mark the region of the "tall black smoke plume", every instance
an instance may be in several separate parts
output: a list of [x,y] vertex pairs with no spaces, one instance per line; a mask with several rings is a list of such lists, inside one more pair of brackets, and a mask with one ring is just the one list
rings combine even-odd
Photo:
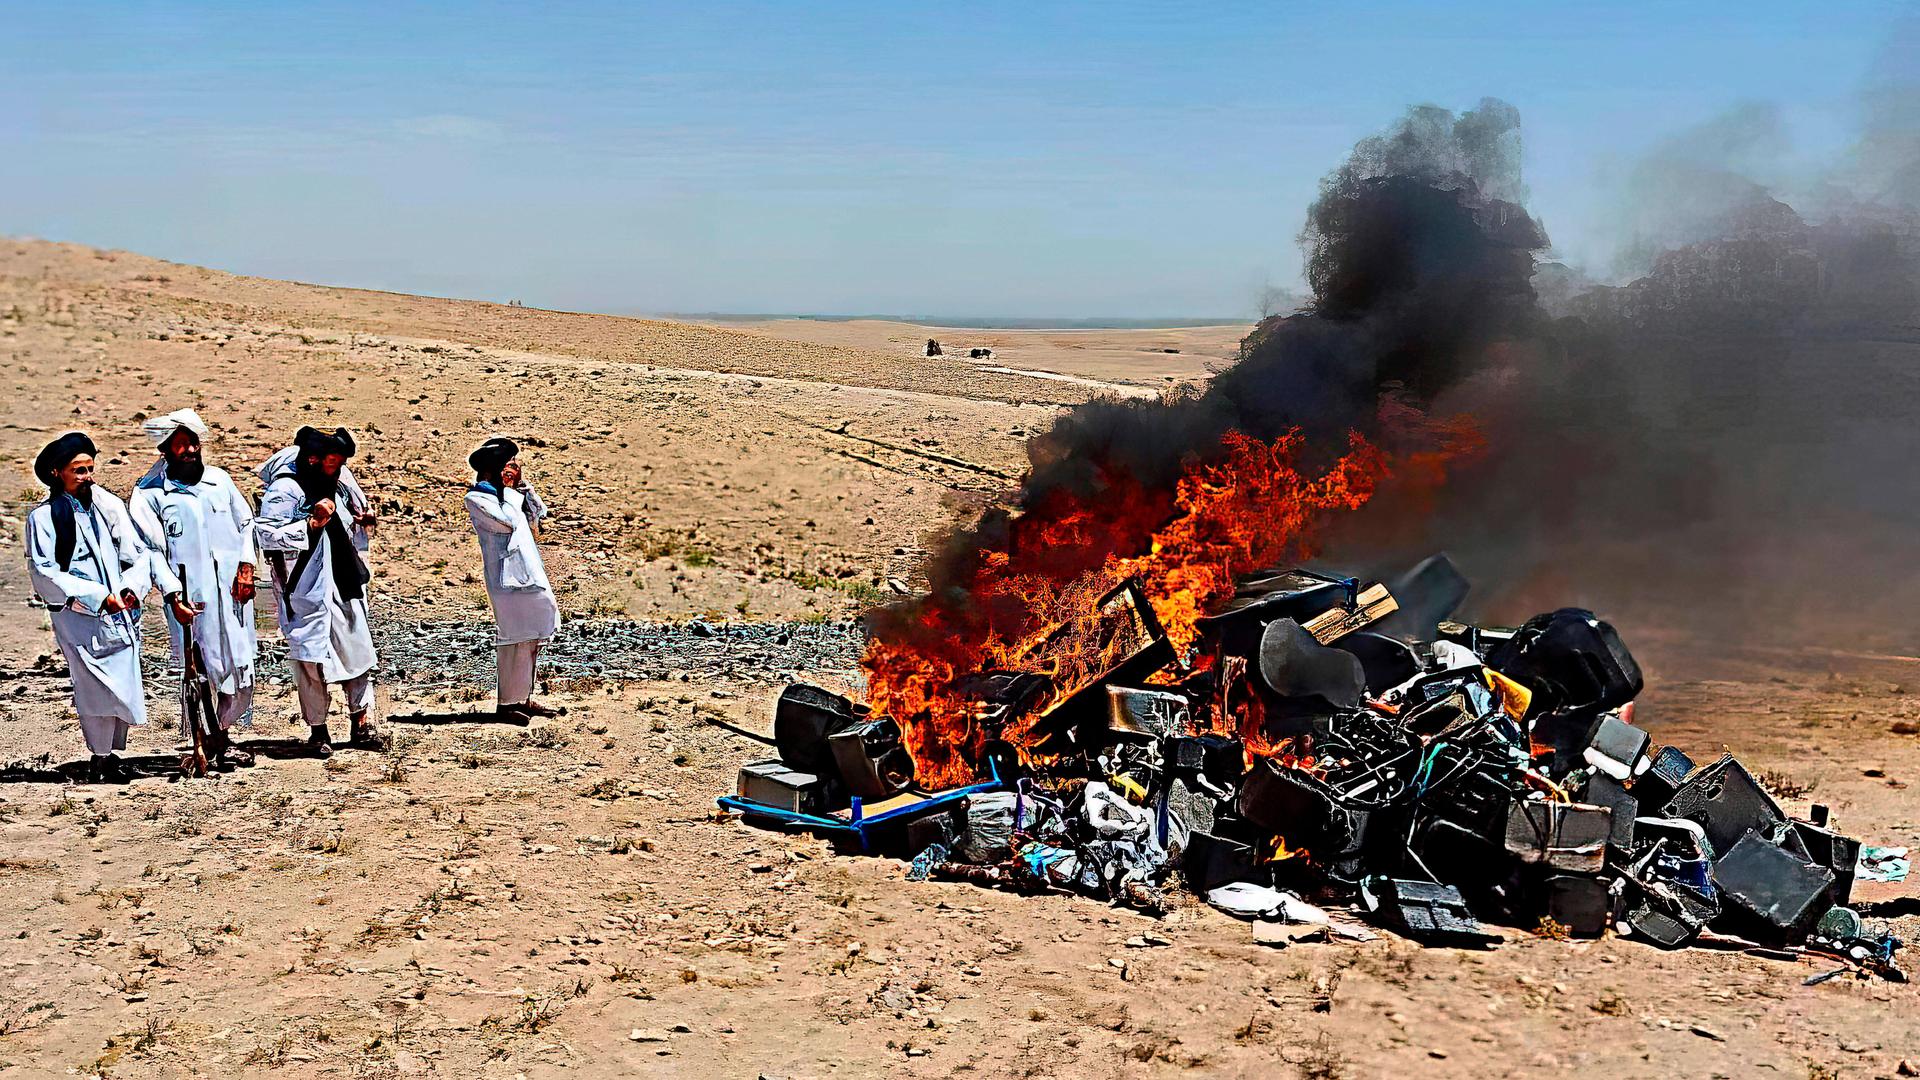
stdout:
[[[1390,490],[1336,524],[1325,545],[1329,563],[1388,574],[1430,550],[1447,549],[1481,587],[1474,616],[1521,619],[1541,607],[1577,602],[1624,617],[1699,622],[1718,636],[1791,639],[1844,621],[1854,648],[1913,647],[1920,580],[1909,567],[1920,527],[1920,131],[1919,36],[1909,28],[1884,59],[1863,106],[1864,133],[1847,159],[1781,193],[1740,168],[1780,134],[1765,110],[1748,109],[1663,145],[1635,175],[1641,209],[1621,215],[1621,246],[1641,276],[1605,287],[1543,257],[1547,233],[1523,208],[1518,112],[1492,99],[1462,114],[1420,106],[1326,177],[1301,234],[1312,301],[1301,313],[1264,319],[1243,342],[1239,360],[1203,389],[1155,402],[1099,400],[1069,412],[1029,444],[1030,474],[1007,504],[954,533],[929,564],[930,595],[870,615],[877,639],[921,644],[970,624],[1017,622],[1020,612],[983,610],[977,586],[1009,551],[1028,560],[1048,518],[1126,489],[1167,496],[1194,461],[1217,456],[1228,431],[1269,439],[1297,429],[1329,460],[1354,430],[1396,450],[1409,432],[1385,417],[1470,415],[1486,439],[1485,453],[1455,472],[1438,503],[1397,501]],[[1151,541],[1151,518],[1047,553],[1044,572],[1056,577],[1096,569],[1107,556],[1139,554]]]
[[[1013,500],[955,533],[929,564],[930,595],[870,616],[877,637],[896,640],[949,633],[957,620],[1018,618],[1017,613],[981,611],[975,589],[990,558],[1034,542],[1038,526],[1061,507],[1095,505],[1118,489],[1168,500],[1186,468],[1221,454],[1223,436],[1234,431],[1266,441],[1298,428],[1319,454],[1338,455],[1350,430],[1391,441],[1406,433],[1380,429],[1383,403],[1420,407],[1481,366],[1490,346],[1535,331],[1541,318],[1530,282],[1534,253],[1545,247],[1546,235],[1520,205],[1518,113],[1505,103],[1489,100],[1460,116],[1431,106],[1415,109],[1389,132],[1361,142],[1348,162],[1325,179],[1301,237],[1308,252],[1313,301],[1305,312],[1266,320],[1244,341],[1239,360],[1200,391],[1157,401],[1098,400],[1061,415],[1051,430],[1029,441],[1030,473]],[[1091,543],[1054,552],[1047,572],[1062,576],[1097,568],[1107,556],[1142,554],[1157,523],[1148,517],[1110,528]]]

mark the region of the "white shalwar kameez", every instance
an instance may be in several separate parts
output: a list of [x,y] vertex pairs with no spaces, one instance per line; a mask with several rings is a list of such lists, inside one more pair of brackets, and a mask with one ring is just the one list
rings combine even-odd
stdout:
[[[141,658],[140,610],[107,614],[101,606],[106,599],[129,590],[142,599],[155,586],[168,593],[178,585],[164,567],[154,566],[138,542],[125,505],[111,493],[95,485],[88,508],[64,492],[40,503],[29,513],[25,529],[26,558],[34,593],[49,607],[54,634],[70,669],[75,709],[90,752],[101,757],[125,748],[128,728],[146,724]],[[53,507],[53,499],[72,500],[77,539],[67,567],[57,561]]]
[[[280,561],[272,575],[278,588],[276,610],[287,645],[303,718],[310,727],[325,726],[330,702],[329,684],[343,684],[350,717],[367,713],[374,703],[371,673],[377,661],[365,597],[344,598],[335,582],[333,559],[359,557],[356,550],[339,551],[322,530],[313,532],[307,523],[313,509],[291,472],[279,475],[267,486],[254,527],[261,552]],[[287,580],[306,552],[318,545],[295,580]],[[337,514],[348,513],[344,492],[336,498]]]
[[[190,625],[210,682],[214,685],[219,723],[223,729],[251,725],[256,639],[254,603],[236,604],[232,592],[241,565],[259,565],[251,507],[225,471],[207,466],[198,482],[190,486],[169,478],[163,460],[136,484],[129,509],[136,532],[153,559],[177,575],[183,567],[186,600],[205,606]],[[169,609],[167,613],[174,670],[184,668],[183,627]]]
[[485,585],[495,615],[499,705],[525,704],[531,697],[539,648],[557,633],[560,613],[529,523],[529,512],[539,513],[545,509],[531,493],[510,488],[501,496],[496,495],[491,485],[473,485],[464,499],[483,555]]
[[[343,465],[338,476],[339,497],[337,501],[347,521],[351,522],[372,509],[371,504],[348,465]],[[292,477],[301,452],[297,446],[288,446],[272,454],[255,470],[263,485],[268,486],[281,477]],[[272,574],[260,576],[257,586],[277,612],[285,609],[279,590],[279,583]],[[365,560],[370,544],[370,534],[355,524],[350,530],[355,545]]]

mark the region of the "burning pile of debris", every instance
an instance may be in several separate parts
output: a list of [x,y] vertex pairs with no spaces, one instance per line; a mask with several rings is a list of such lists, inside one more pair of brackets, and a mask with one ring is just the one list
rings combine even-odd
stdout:
[[[1583,609],[1552,610],[1509,630],[1452,623],[1468,584],[1442,556],[1384,584],[1310,571],[1327,538],[1367,562],[1438,536],[1478,554],[1523,536],[1577,536],[1637,500],[1660,508],[1659,529],[1693,521],[1695,507],[1659,469],[1580,476],[1585,461],[1662,460],[1692,483],[1756,472],[1692,454],[1646,455],[1619,394],[1647,385],[1645,415],[1669,429],[1671,372],[1711,370],[1666,357],[1700,347],[1684,334],[1655,352],[1602,311],[1560,320],[1539,305],[1534,279],[1549,238],[1525,208],[1518,110],[1489,99],[1461,114],[1419,106],[1325,177],[1301,233],[1309,302],[1256,324],[1231,367],[1153,400],[1094,397],[1030,439],[1019,486],[956,527],[925,562],[925,591],[866,613],[865,705],[811,686],[790,686],[775,716],[778,759],[749,766],[725,804],[755,819],[808,827],[914,861],[913,875],[1085,892],[1152,912],[1179,886],[1286,937],[1301,918],[1367,933],[1309,902],[1356,905],[1376,924],[1425,941],[1478,943],[1493,923],[1571,936],[1614,933],[1666,947],[1730,939],[1752,949],[1817,950],[1896,977],[1896,940],[1849,905],[1855,879],[1904,875],[1906,866],[1830,829],[1823,809],[1793,818],[1732,756],[1697,764],[1632,723],[1642,673],[1614,629]],[[1724,326],[1689,315],[1703,296],[1775,296],[1780,258],[1725,261],[1718,288],[1651,287],[1684,326]],[[1732,372],[1757,371],[1744,334],[1721,344]]]
[[[1899,940],[1847,907],[1856,875],[1882,873],[1817,805],[1805,821],[1790,816],[1731,754],[1704,764],[1652,741],[1632,720],[1642,672],[1612,626],[1579,608],[1544,613],[1513,629],[1448,622],[1469,585],[1442,555],[1386,585],[1292,568],[1241,576],[1230,600],[1194,621],[1191,645],[1176,648],[1136,580],[1099,598],[1087,635],[1102,666],[1069,681],[1037,670],[986,670],[957,677],[938,709],[964,700],[964,716],[886,716],[819,688],[795,683],[780,698],[774,723],[779,758],[748,765],[724,805],[753,819],[837,834],[860,848],[913,859],[911,874],[1036,890],[1071,889],[1155,913],[1180,886],[1285,938],[1277,924],[1308,922],[1363,936],[1369,931],[1318,906],[1353,904],[1374,924],[1431,944],[1475,945],[1498,939],[1487,922],[1580,937],[1614,933],[1670,949],[1705,940],[1835,955],[1894,979]],[[964,754],[972,775],[956,785],[949,759],[920,753],[932,737]]]

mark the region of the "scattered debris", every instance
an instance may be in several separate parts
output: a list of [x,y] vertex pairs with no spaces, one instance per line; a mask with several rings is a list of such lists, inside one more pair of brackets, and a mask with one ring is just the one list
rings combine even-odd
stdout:
[[[1351,904],[1372,922],[1424,943],[1481,948],[1505,940],[1489,923],[1564,939],[1615,933],[1669,949],[1700,941],[1778,957],[1817,953],[1895,980],[1899,939],[1847,907],[1854,880],[1898,880],[1907,874],[1906,849],[1866,848],[1829,828],[1825,806],[1795,819],[1774,798],[1808,791],[1773,773],[1757,778],[1730,754],[1700,765],[1632,723],[1642,672],[1615,629],[1584,609],[1560,608],[1508,629],[1447,621],[1468,590],[1464,577],[1439,555],[1386,586],[1294,568],[1246,576],[1223,609],[1196,619],[1191,646],[1177,649],[1137,583],[1125,581],[1095,601],[1097,642],[1075,680],[1061,667],[957,673],[949,690],[974,704],[959,715],[874,716],[866,706],[806,684],[789,685],[775,712],[777,760],[748,764],[726,806],[753,818],[850,836],[864,850],[912,858],[911,879],[943,878],[1023,891],[1074,890],[1155,915],[1168,911],[1173,881],[1254,926],[1256,940],[1273,944],[1355,935],[1330,909]],[[913,750],[933,738],[970,754],[973,782],[941,791],[918,788]]]
[[1868,846],[1861,848],[1856,874],[1859,881],[1895,883],[1905,881],[1910,871],[1909,849],[1904,847],[1878,847]]

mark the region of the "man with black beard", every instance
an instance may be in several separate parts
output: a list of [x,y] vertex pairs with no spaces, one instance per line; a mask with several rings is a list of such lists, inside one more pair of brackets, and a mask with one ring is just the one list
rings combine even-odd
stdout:
[[87,779],[93,782],[125,783],[131,776],[115,752],[125,748],[128,728],[146,724],[141,658],[140,599],[157,585],[180,617],[188,610],[169,571],[153,562],[138,540],[124,504],[110,492],[94,485],[95,445],[85,433],[69,432],[46,446],[35,460],[34,473],[48,489],[48,497],[29,512],[25,528],[26,561],[35,596],[50,610],[53,632],[70,670],[75,710],[91,756]]
[[344,686],[354,745],[379,745],[380,738],[369,717],[374,701],[371,673],[378,659],[370,632],[366,588],[369,577],[352,535],[367,524],[344,513],[347,496],[341,481],[342,467],[355,451],[354,439],[343,427],[330,434],[304,426],[294,438],[298,453],[269,480],[255,523],[257,539],[272,569],[279,598],[278,612],[304,720],[311,729],[309,740],[320,757],[330,756],[333,748],[328,723],[331,683]]
[[[232,747],[228,733],[236,723],[250,727],[256,647],[254,620],[255,567],[258,560],[251,507],[225,471],[204,465],[202,443],[209,429],[193,409],[185,409],[143,422],[144,432],[163,456],[136,485],[129,506],[136,532],[153,559],[179,575],[188,612],[168,618],[175,669],[183,667],[188,636],[199,651],[203,672],[215,690],[218,731],[210,738],[209,759],[221,769],[253,764],[251,755]],[[183,701],[182,728],[190,715]]]

